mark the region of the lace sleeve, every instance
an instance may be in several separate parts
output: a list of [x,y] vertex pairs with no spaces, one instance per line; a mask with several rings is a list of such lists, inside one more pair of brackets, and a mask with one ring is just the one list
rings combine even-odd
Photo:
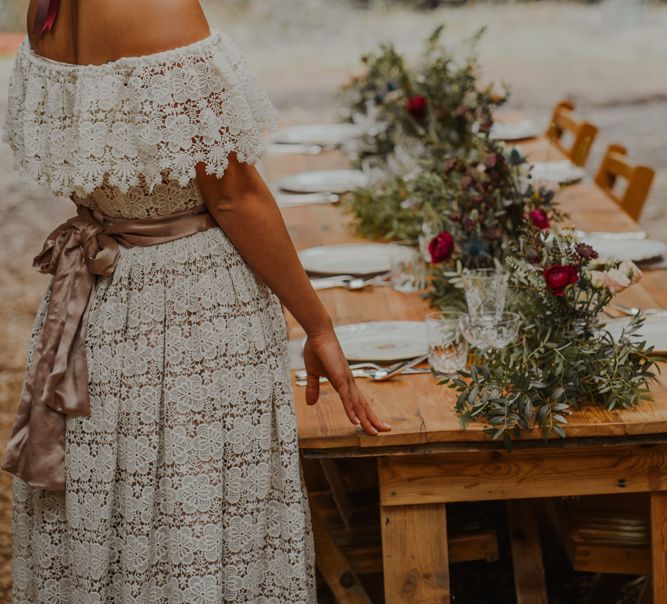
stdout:
[[105,182],[125,192],[142,181],[151,189],[168,178],[184,186],[196,177],[195,166],[202,161],[209,172],[221,177],[227,168],[229,154],[235,152],[241,162],[256,163],[263,152],[262,131],[274,127],[277,115],[266,93],[234,43],[225,34],[217,33],[202,41],[180,48],[143,57],[126,58],[97,66],[76,66],[44,59],[31,51],[26,41],[19,52],[10,85],[8,110],[3,137],[14,150],[15,166],[28,182],[46,185],[56,194],[86,196]]

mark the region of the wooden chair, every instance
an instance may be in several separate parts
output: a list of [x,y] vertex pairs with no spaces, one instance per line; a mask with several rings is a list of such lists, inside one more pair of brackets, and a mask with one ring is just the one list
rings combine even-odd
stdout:
[[[638,220],[651,188],[655,174],[654,170],[646,166],[631,163],[627,157],[627,149],[623,146],[614,144],[609,146],[603,159],[595,179],[596,184],[632,218]],[[619,182],[619,178],[623,180],[625,187],[621,194],[616,191]]]
[[[339,604],[367,604],[381,599],[382,583],[380,579],[383,567],[379,503],[377,484],[373,484],[368,460],[324,460],[319,463],[313,460],[302,460],[306,484],[308,488],[318,570]],[[499,555],[496,531],[480,512],[479,505],[456,505],[448,507],[448,554],[451,563],[479,560],[496,561]]]
[[[588,122],[578,120],[574,112],[575,104],[564,99],[555,106],[549,126],[546,133],[547,138],[571,161],[576,165],[581,166],[585,165],[598,131],[597,127]],[[571,142],[567,142],[566,138],[570,138]]]

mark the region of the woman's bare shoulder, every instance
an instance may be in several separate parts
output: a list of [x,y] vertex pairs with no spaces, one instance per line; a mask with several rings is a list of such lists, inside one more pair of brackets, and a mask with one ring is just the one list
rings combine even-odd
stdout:
[[205,38],[211,34],[208,23],[198,0],[113,0],[87,0],[79,3],[78,36],[81,62],[94,63],[102,63],[129,56],[139,56],[151,54],[187,45]]

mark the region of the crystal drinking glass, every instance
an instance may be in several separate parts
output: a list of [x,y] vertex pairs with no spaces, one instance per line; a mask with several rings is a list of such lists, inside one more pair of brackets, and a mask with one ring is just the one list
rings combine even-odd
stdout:
[[477,269],[464,271],[462,279],[469,315],[473,318],[478,318],[484,316],[494,316],[498,318],[503,314],[506,302],[509,274],[495,269]]
[[520,316],[515,313],[501,313],[501,315],[491,314],[483,314],[478,316],[462,315],[460,319],[460,328],[463,335],[470,344],[484,353],[504,348],[517,338],[520,324]]
[[447,311],[428,314],[425,319],[425,323],[429,350],[429,363],[434,372],[446,376],[456,375],[458,371],[466,369],[468,353],[468,343],[463,337],[460,327],[462,313],[454,311]]
[[402,246],[395,250],[391,256],[391,281],[393,289],[400,292],[414,292],[422,290],[426,287],[427,270],[425,261],[419,251],[406,246]]

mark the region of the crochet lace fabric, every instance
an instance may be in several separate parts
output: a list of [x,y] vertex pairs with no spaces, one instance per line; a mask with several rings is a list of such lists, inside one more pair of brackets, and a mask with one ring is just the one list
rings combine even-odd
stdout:
[[14,150],[15,167],[29,183],[48,186],[55,194],[69,196],[74,193],[83,198],[105,183],[125,193],[132,187],[145,184],[150,190],[169,179],[185,186],[196,177],[195,166],[203,161],[208,172],[221,177],[227,168],[229,154],[235,152],[240,162],[255,163],[260,159],[263,148],[260,132],[274,127],[277,115],[266,93],[234,43],[224,34],[216,33],[201,41],[179,48],[142,57],[129,57],[101,65],[81,66],[52,61],[33,53],[26,38],[19,51],[10,83],[8,111],[2,139]]

